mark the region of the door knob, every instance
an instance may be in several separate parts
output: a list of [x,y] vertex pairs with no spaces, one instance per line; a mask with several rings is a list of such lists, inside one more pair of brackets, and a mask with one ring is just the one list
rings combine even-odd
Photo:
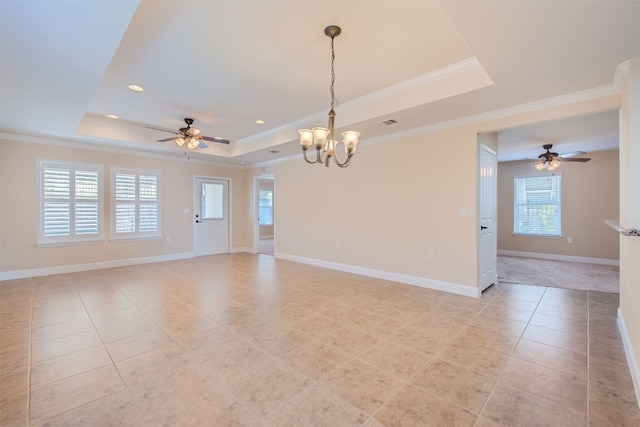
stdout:
[[481,225],[481,228],[479,229],[484,230],[489,228],[485,226],[484,226]]

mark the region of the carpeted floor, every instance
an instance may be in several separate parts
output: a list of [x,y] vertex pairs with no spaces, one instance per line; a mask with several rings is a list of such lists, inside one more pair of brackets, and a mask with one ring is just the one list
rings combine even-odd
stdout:
[[604,292],[619,293],[619,266],[614,266],[557,261],[529,258],[499,255],[497,261],[497,271],[500,283],[531,284],[552,287]]

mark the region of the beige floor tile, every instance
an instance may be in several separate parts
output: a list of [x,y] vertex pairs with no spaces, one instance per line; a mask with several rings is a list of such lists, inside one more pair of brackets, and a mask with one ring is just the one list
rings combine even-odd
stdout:
[[453,342],[462,342],[479,346],[488,349],[503,353],[510,354],[518,343],[519,337],[513,335],[509,335],[502,332],[472,325],[468,325],[454,338]]
[[117,362],[155,349],[169,344],[173,342],[170,337],[160,330],[158,329],[152,331],[146,332],[106,344],[105,345],[113,360]]
[[570,333],[587,334],[587,320],[573,320],[540,313],[534,313],[529,323],[529,324]]
[[501,377],[502,382],[511,386],[548,399],[565,406],[586,414],[587,406],[587,382],[585,378],[565,373],[533,363],[520,360],[516,358],[512,358],[507,365]]
[[544,398],[499,382],[486,405],[481,416],[504,426],[535,426],[546,427],[550,426],[577,427],[586,426],[587,418],[585,414]]
[[158,326],[150,319],[146,317],[141,317],[137,319],[113,324],[97,330],[104,343],[108,343],[155,330],[159,330]]
[[133,321],[141,318],[146,317],[144,313],[141,309],[137,308],[131,308],[95,316],[90,316],[96,328],[100,329],[112,325],[120,323],[129,321]]
[[497,380],[497,376],[489,376],[480,374],[483,371],[474,372],[461,369],[459,366],[450,364],[440,359],[435,359],[410,380],[412,383],[445,399],[462,407],[475,414],[479,414],[488,398]]
[[204,402],[197,406],[191,409],[180,417],[176,424],[186,426],[198,426],[207,427],[212,425],[227,426],[255,426],[257,422],[257,418],[252,414],[239,402],[231,397],[215,391],[208,395]]
[[487,329],[491,329],[505,334],[519,337],[524,331],[526,329],[527,323],[512,320],[489,315],[487,316],[482,316],[481,314],[471,322],[472,325]]
[[[635,396],[632,389],[620,390],[595,385],[590,387],[589,392],[589,399],[590,403],[589,412],[589,417],[592,422],[593,425],[640,426],[640,413]],[[600,424],[593,423],[595,420]]]
[[513,353],[514,357],[564,372],[576,376],[586,378],[587,374],[587,356],[583,354],[536,342],[524,339],[521,339]]
[[491,303],[480,313],[480,317],[495,317],[499,319],[506,319],[525,323],[529,321],[533,314],[533,310],[525,310],[503,305]]
[[[472,423],[483,401],[487,404],[474,427],[505,425],[586,425],[584,409],[589,398],[589,427],[639,424],[634,390],[616,318],[619,295],[522,285],[496,284],[477,299],[250,254],[230,254],[170,262],[75,273],[0,283],[0,425],[26,425],[30,369],[33,425],[190,425],[244,425],[257,426],[314,425],[451,425]],[[115,368],[110,355],[114,354],[116,374],[90,379],[92,373]],[[424,353],[426,366],[411,376],[420,365],[415,355]],[[502,377],[487,400],[487,390],[498,375]]]
[[147,425],[160,426],[167,426],[180,425],[180,420],[190,414],[194,409],[208,400],[212,394],[216,392],[216,385],[207,378],[193,373],[189,375],[172,375],[164,378],[156,376],[149,381],[138,384],[128,388],[139,410]]
[[44,360],[32,365],[31,374],[31,386],[35,387],[64,379],[68,377],[92,370],[112,363],[111,358],[102,344],[97,346],[60,356]]
[[27,424],[29,408],[29,393],[25,391],[20,393],[12,393],[5,395],[0,395],[0,425],[9,427],[18,426],[26,426]]
[[402,384],[401,380],[370,365],[358,360],[354,360],[338,370],[325,379],[320,383],[329,390],[347,401],[367,414],[371,415],[377,410],[398,391]]
[[435,354],[442,349],[451,338],[448,336],[444,336],[432,330],[426,330],[417,325],[408,325],[388,336],[384,341],[390,343],[390,345],[403,345],[430,356]]
[[112,427],[139,427],[144,425],[144,421],[138,412],[133,401],[127,391],[122,391],[103,398],[79,407],[47,419],[33,425],[44,427],[60,426],[69,427],[82,427],[89,426]]
[[268,415],[263,422],[264,427],[300,426],[337,427],[360,426],[367,418],[366,414],[328,391],[318,384],[304,391]]
[[390,427],[446,426],[459,427],[466,426],[470,427],[474,425],[476,416],[462,408],[441,399],[437,396],[414,385],[407,384],[379,411],[375,415],[375,419],[385,426]]
[[379,332],[363,330],[362,329],[349,326],[344,326],[331,334],[320,338],[324,342],[336,348],[353,356],[355,356],[367,350],[384,338],[384,334],[380,336]]
[[0,370],[0,394],[2,395],[19,393],[28,391],[29,383],[29,367],[26,365],[9,365],[9,366],[2,364]]
[[89,319],[88,314],[84,307],[78,309],[67,311],[51,313],[46,311],[34,310],[32,314],[32,327],[37,328],[44,326],[48,326],[57,324],[76,320]]
[[385,339],[358,357],[360,359],[382,370],[405,380],[410,378],[431,360],[431,355],[423,353],[406,346],[391,342]]
[[32,342],[37,343],[60,338],[88,331],[94,330],[93,323],[87,318],[80,319],[48,326],[43,326],[38,328],[34,328],[32,332]]
[[554,305],[544,304],[540,303],[536,309],[536,313],[539,313],[573,320],[584,321],[588,319],[587,311],[581,308],[572,309],[565,307],[559,307]]
[[283,404],[294,396],[310,386],[312,382],[297,371],[278,361],[275,361],[258,369],[247,371],[244,375],[240,375],[240,381],[234,389],[233,392],[237,399],[253,413],[261,417],[265,416],[277,407]]
[[60,381],[32,389],[30,405],[30,419],[32,423],[37,423],[45,419],[124,390],[125,386],[115,368],[111,365],[64,379]]
[[615,359],[604,357],[592,357],[589,360],[589,381],[591,385],[597,385],[612,389],[625,390],[633,387],[633,384],[629,368],[626,360]]
[[581,333],[572,332],[574,333],[560,331],[535,325],[529,325],[523,334],[522,338],[572,351],[586,355],[587,353],[587,332]]
[[312,340],[312,337],[302,332],[292,328],[278,328],[264,330],[260,333],[251,337],[250,341],[267,352],[275,356],[281,356],[307,344]]
[[309,378],[315,381],[322,379],[342,365],[351,360],[352,356],[328,345],[317,341],[314,341],[283,356],[282,360],[287,364]]
[[33,344],[31,356],[31,362],[36,363],[54,357],[60,356],[103,344],[95,330],[89,331],[52,340]]
[[508,359],[508,355],[492,350],[465,342],[455,341],[446,346],[438,355],[439,358],[453,364],[474,372],[481,372],[486,375],[491,376],[496,376],[500,374]]

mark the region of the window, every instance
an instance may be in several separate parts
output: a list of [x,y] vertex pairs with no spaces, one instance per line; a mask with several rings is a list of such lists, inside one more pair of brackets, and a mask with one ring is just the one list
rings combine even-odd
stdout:
[[128,239],[153,238],[161,236],[160,221],[160,199],[159,195],[160,183],[160,171],[146,170],[134,170],[113,168],[111,175],[111,190],[112,194],[111,213],[111,239]]
[[555,174],[547,176],[523,177],[514,177],[514,234],[536,236],[561,237],[561,174]]
[[225,206],[224,205],[224,184],[203,182],[201,188],[202,192],[200,220],[212,219],[217,220],[224,219]]
[[259,225],[273,225],[273,190],[259,190]]
[[74,243],[92,241],[98,241],[103,239],[103,220],[102,216],[103,196],[103,169],[101,165],[83,164],[77,163],[39,160],[39,199],[37,245]]

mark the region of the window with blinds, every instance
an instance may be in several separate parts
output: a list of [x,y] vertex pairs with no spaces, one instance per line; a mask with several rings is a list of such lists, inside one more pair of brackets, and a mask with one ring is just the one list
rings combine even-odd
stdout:
[[546,176],[520,177],[514,177],[514,234],[534,236],[561,237],[561,174],[555,174]]
[[91,241],[98,241],[103,239],[103,220],[102,216],[103,198],[102,184],[103,178],[103,169],[101,165],[86,164],[39,160],[39,199],[37,245],[62,244]]
[[111,205],[111,239],[153,238],[161,236],[160,223],[160,200],[159,195],[160,175],[159,171],[145,170],[113,169],[111,175],[113,199]]

